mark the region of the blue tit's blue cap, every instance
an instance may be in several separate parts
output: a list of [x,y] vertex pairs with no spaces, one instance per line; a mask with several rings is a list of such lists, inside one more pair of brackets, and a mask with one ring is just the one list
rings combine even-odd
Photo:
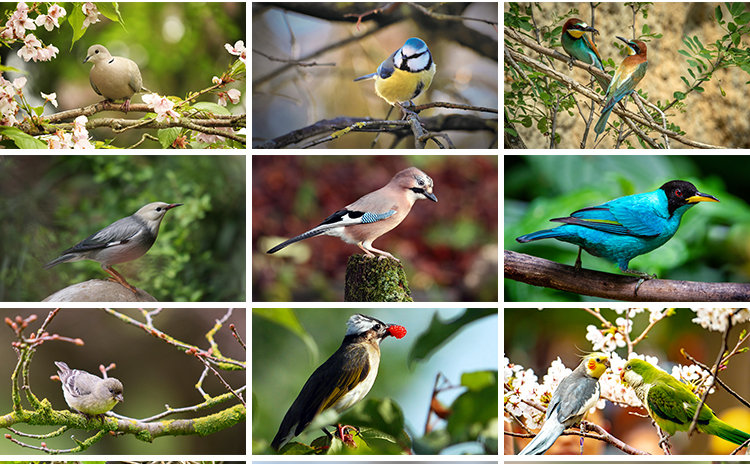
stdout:
[[411,48],[415,50],[419,50],[426,49],[427,47],[426,43],[422,40],[418,38],[414,37],[412,37],[406,41],[403,47],[404,48]]

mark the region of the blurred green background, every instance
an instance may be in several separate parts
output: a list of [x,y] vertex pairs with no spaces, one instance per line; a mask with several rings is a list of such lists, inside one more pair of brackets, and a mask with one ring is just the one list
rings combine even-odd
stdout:
[[[100,21],[89,26],[84,35],[71,46],[73,31],[67,20],[74,8],[81,8],[81,4],[61,3],[67,12],[61,27],[48,31],[43,27],[37,27],[33,32],[45,45],[52,44],[59,49],[58,57],[46,62],[25,62],[15,54],[23,44],[19,42],[1,51],[2,64],[25,71],[28,82],[24,88],[25,97],[35,106],[42,103],[40,92],[57,94],[58,108],[47,105],[44,113],[49,114],[97,103],[104,99],[93,91],[89,82],[90,63],[83,63],[90,45],[100,44],[106,47],[113,56],[123,56],[136,62],[139,66],[145,87],[161,95],[172,95],[185,99],[191,91],[195,92],[212,86],[211,77],[221,75],[238,57],[228,53],[223,46],[242,40],[248,48],[250,43],[246,38],[246,2],[165,3],[161,2],[119,2],[119,10],[123,21],[122,25],[100,15]],[[144,131],[132,130],[117,135],[116,146],[126,146],[139,141]],[[234,114],[245,113],[246,82],[235,82],[225,89],[236,88],[241,90],[243,99],[239,105],[229,104],[227,108]],[[111,139],[115,134],[108,128],[99,128],[90,132],[97,140]],[[140,118],[142,114],[126,115],[120,112],[98,114],[94,117]],[[2,12],[15,10],[17,3],[1,3],[0,8]],[[161,148],[158,142],[147,140],[139,148]],[[199,97],[198,101],[218,102],[217,96],[210,94]],[[4,77],[11,81],[21,75],[4,72]],[[132,102],[141,103],[141,96],[135,96]],[[47,7],[43,5],[41,11],[46,15]],[[30,17],[34,20],[38,14],[32,13]]]
[[[589,156],[568,155],[564,156],[505,156],[504,248],[573,266],[579,247],[555,240],[542,240],[525,244],[515,242],[516,237],[539,230],[557,227],[548,219],[564,217],[583,207],[594,206],[619,197],[656,190],[667,181],[678,179],[692,182],[700,191],[717,197],[721,203],[703,203],[694,207],[684,215],[680,228],[673,238],[660,248],[631,260],[630,268],[656,275],[660,278],[712,282],[748,282],[750,278],[750,190],[747,186],[747,174],[750,170],[750,158],[743,156],[683,156],[599,155]],[[602,301],[600,299],[532,286],[505,278],[504,289],[505,301]],[[584,252],[582,256],[583,268],[619,274],[615,264]]]
[[[388,337],[381,343],[381,361],[374,387],[362,402],[392,399],[403,412],[406,429],[418,450],[431,454],[427,449],[434,447],[448,454],[481,454],[487,451],[475,440],[479,433],[487,440],[486,448],[498,447],[489,431],[497,432],[497,404],[492,404],[492,400],[497,400],[498,340],[497,309],[429,308],[411,308],[407,309],[322,309],[253,309],[252,325],[253,454],[271,454],[269,446],[285,414],[314,370],[332,355],[341,344],[346,332],[346,322],[351,315],[358,313],[377,318],[385,323],[403,325],[408,332],[403,339]],[[425,436],[425,426],[438,373],[443,375],[438,386],[446,389],[436,397],[444,406],[456,408],[450,422],[438,420],[431,435]],[[485,386],[492,390],[491,400],[485,398],[477,404],[480,393],[461,386],[464,377],[475,373],[484,373],[486,377],[494,376],[494,384]],[[323,434],[322,430],[309,428],[295,440],[308,444]],[[417,346],[433,346],[426,359],[410,362],[410,356]],[[449,336],[439,322],[455,322],[455,331]]]
[[0,265],[0,301],[39,301],[66,286],[92,279],[105,279],[109,277],[96,262],[89,260],[62,264],[46,271],[41,266],[57,257],[61,252],[115,221],[133,214],[144,205],[156,201],[185,204],[168,212],[162,222],[156,243],[146,255],[134,261],[113,266],[132,285],[143,289],[160,301],[246,301],[246,158],[242,156],[137,156],[127,155],[105,156],[0,156]]
[[349,255],[363,253],[357,246],[344,243],[338,237],[320,236],[296,243],[273,255],[265,253],[272,247],[317,226],[328,216],[365,195],[386,185],[397,172],[412,166],[419,168],[433,179],[437,203],[426,200],[417,201],[401,225],[374,241],[374,247],[389,252],[401,260],[415,301],[498,301],[498,295],[498,157],[494,155],[478,156],[368,155],[346,156],[271,156],[252,156],[253,200],[253,301],[342,301],[346,265]]
[[[60,382],[49,379],[58,373],[54,361],[65,361],[71,368],[83,370],[100,376],[98,366],[116,363],[116,368],[107,373],[123,382],[124,402],[117,405],[112,411],[124,416],[142,419],[164,412],[166,403],[173,408],[190,407],[205,400],[195,387],[205,367],[200,361],[138,328],[122,322],[98,309],[65,309],[60,310],[47,329],[50,335],[83,339],[83,347],[61,341],[47,341],[38,347],[30,367],[30,386],[39,400],[48,399],[55,410],[68,410]],[[136,439],[132,434],[115,437],[105,436],[84,453],[88,455],[110,454],[129,455],[246,455],[246,421],[234,426],[206,436],[164,436],[149,443]],[[205,335],[227,312],[226,308],[194,309],[165,309],[153,319],[155,327],[178,340],[203,349],[209,348]],[[11,413],[11,375],[18,360],[10,343],[15,341],[13,331],[3,323],[0,350],[0,414]],[[246,309],[235,309],[214,338],[224,356],[240,361],[246,361],[245,352],[231,334],[229,325],[233,324],[247,343]],[[51,449],[68,449],[75,446],[70,436],[82,441],[94,435],[94,431],[68,430],[60,435],[43,439]],[[49,309],[0,309],[0,318],[20,316],[26,318],[33,313],[38,317],[23,334],[27,336],[36,331],[47,316]],[[239,403],[234,399],[202,411],[168,415],[164,420],[197,418],[222,411]],[[0,443],[0,453],[7,455],[39,455],[39,451],[24,448],[3,439]],[[208,374],[202,387],[209,395],[218,396],[228,392],[215,375]],[[234,389],[246,385],[246,371],[218,371]],[[13,427],[25,433],[39,434],[50,433],[60,427],[18,424]],[[119,309],[118,311],[142,322],[146,322],[137,309]],[[23,442],[38,446],[42,440],[21,437],[14,437]],[[22,392],[22,406],[29,409],[29,404]]]

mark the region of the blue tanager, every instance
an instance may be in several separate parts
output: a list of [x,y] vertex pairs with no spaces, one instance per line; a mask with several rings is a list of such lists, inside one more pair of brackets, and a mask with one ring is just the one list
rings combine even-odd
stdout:
[[682,216],[689,209],[699,202],[720,202],[714,196],[702,193],[690,182],[679,180],[674,180],[666,183],[655,191],[627,196],[615,199],[598,206],[583,208],[573,213],[568,217],[551,219],[552,222],[560,222],[566,224],[555,228],[539,231],[519,237],[515,240],[521,243],[550,238],[574,244],[580,247],[575,267],[577,272],[581,266],[580,249],[586,250],[589,254],[607,259],[617,264],[622,272],[640,275],[639,287],[643,280],[655,277],[639,271],[628,268],[629,261],[638,256],[652,251],[661,246],[673,237],[679,227]]

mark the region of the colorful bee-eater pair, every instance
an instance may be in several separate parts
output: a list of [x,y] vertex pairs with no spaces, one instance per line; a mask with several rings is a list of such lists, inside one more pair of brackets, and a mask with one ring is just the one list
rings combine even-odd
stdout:
[[[616,103],[634,92],[639,83],[645,75],[648,65],[646,44],[638,40],[630,41],[618,36],[617,38],[623,41],[629,49],[629,56],[625,58],[616,70],[613,78],[608,85],[606,79],[599,76],[595,76],[602,88],[606,88],[605,103],[602,109],[601,115],[594,129],[598,137],[605,129],[608,118]],[[563,26],[561,42],[565,51],[572,57],[603,70],[601,57],[596,47],[585,33],[587,32],[598,33],[598,31],[577,18],[571,18]]]

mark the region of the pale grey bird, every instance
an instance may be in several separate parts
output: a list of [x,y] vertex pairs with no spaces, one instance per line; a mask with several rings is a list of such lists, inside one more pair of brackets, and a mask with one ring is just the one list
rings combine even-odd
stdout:
[[290,239],[270,249],[267,253],[272,254],[295,242],[319,235],[327,235],[339,237],[346,243],[355,244],[363,250],[368,257],[374,257],[374,253],[380,254],[379,260],[388,257],[400,261],[389,253],[372,247],[372,242],[398,225],[404,220],[417,200],[426,199],[437,202],[437,198],[433,193],[433,180],[426,174],[414,166],[398,172],[387,185],[362,197],[353,203],[331,215],[316,227],[300,235]]
[[123,384],[116,378],[101,378],[81,370],[70,369],[65,362],[54,362],[59,369],[58,374],[61,381],[65,400],[69,407],[85,415],[100,415],[111,410],[119,402],[124,402],[123,393]]
[[124,277],[110,266],[130,261],[140,258],[147,252],[155,242],[161,222],[167,211],[182,204],[170,204],[162,202],[155,202],[144,206],[131,216],[119,220],[83,240],[74,246],[62,252],[61,256],[45,265],[43,269],[48,269],[62,263],[89,259],[101,263],[102,269],[114,278],[109,280],[118,282],[135,293],[138,291],[125,281]]
[[93,66],[90,71],[90,84],[95,92],[109,100],[125,100],[123,111],[128,113],[130,104],[130,99],[135,93],[151,91],[143,87],[142,78],[138,65],[134,61],[121,57],[113,57],[103,45],[93,45],[88,49],[87,56],[83,63],[92,62]]

